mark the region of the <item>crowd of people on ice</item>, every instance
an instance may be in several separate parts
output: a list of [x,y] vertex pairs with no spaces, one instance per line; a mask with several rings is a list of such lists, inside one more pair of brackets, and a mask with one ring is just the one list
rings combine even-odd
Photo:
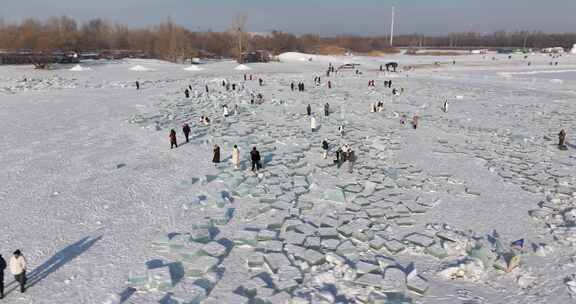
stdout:
[[[349,145],[345,144],[336,149],[334,153],[335,157],[334,163],[339,169],[344,162],[348,162],[350,172],[352,172],[353,165],[356,160],[355,153]],[[257,171],[262,167],[260,153],[255,146],[250,153],[251,171]],[[400,125],[410,125],[414,129],[418,129],[420,119],[419,115],[412,115],[410,120],[407,114],[400,114]],[[312,110],[312,106],[309,103],[306,107],[306,113],[310,120],[310,128],[312,132],[318,131],[318,122],[316,117]],[[244,84],[238,84],[223,80],[221,84],[227,91],[245,90]],[[232,153],[232,163],[235,169],[240,169],[240,151],[235,144]],[[290,82],[290,87],[291,91],[305,92],[305,81]],[[384,88],[391,88],[393,96],[398,96],[404,92],[404,88],[398,89],[392,88],[393,82],[392,80],[384,80]],[[370,103],[370,112],[375,113],[384,111],[384,102],[380,100],[376,103]],[[250,92],[250,104],[259,104],[263,102],[263,95],[259,93]],[[212,162],[216,164],[220,163],[221,146],[214,145]],[[169,136],[171,149],[178,147],[176,131],[172,129]],[[186,122],[182,127],[182,132],[187,143],[190,141],[191,128]],[[330,146],[326,138],[321,144],[323,158],[326,159],[330,151]],[[263,86],[264,82],[263,78],[258,78],[252,75],[244,74],[244,81],[253,80],[257,80],[259,86]],[[563,129],[559,134],[559,147],[565,147],[566,132]],[[324,117],[330,116],[330,103],[325,103],[323,107]],[[328,78],[331,73],[336,73],[337,69],[330,62],[326,74]],[[227,105],[222,106],[224,119],[232,114]],[[446,99],[440,108],[444,113],[448,113],[449,101]],[[205,126],[210,125],[211,121],[207,116],[202,116],[200,123]],[[316,75],[313,80],[314,85],[318,87],[322,84],[322,78]],[[338,125],[338,133],[340,137],[344,137],[344,124]],[[368,88],[376,88],[376,80],[368,80]],[[185,91],[186,98],[189,98],[193,88],[190,85]],[[238,115],[239,111],[238,105],[234,105],[233,115]],[[332,88],[332,82],[328,79],[326,82],[328,88]],[[210,91],[207,84],[205,88],[206,94]],[[139,85],[137,81],[137,89]]]

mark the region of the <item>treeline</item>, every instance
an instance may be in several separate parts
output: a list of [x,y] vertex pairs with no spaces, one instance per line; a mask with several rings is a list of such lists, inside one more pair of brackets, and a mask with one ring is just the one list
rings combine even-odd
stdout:
[[[176,24],[169,20],[153,27],[142,29],[133,29],[121,24],[114,24],[101,19],[94,19],[80,24],[71,17],[51,17],[45,21],[28,19],[16,24],[7,24],[0,21],[0,49],[44,51],[60,50],[81,52],[113,49],[124,50],[143,51],[151,57],[176,61],[186,58],[211,56],[216,57],[234,57],[238,56],[240,41],[243,50],[267,50],[275,54],[288,51],[297,51],[313,53],[348,51],[357,52],[390,51],[389,36],[371,37],[345,35],[333,37],[323,37],[311,34],[297,36],[292,34],[277,31],[264,35],[247,34],[240,31],[218,32],[194,32]],[[521,31],[515,32],[499,31],[491,34],[468,33],[454,33],[444,36],[431,37],[417,34],[396,36],[393,45],[405,47],[516,47],[540,48],[556,46],[571,48],[576,41],[576,33],[554,34]]]

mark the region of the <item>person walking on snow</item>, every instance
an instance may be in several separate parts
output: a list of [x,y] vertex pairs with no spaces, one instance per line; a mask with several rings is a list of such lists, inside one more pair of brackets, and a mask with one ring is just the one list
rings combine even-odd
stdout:
[[307,111],[307,115],[310,116],[311,116],[312,112],[311,111],[311,106],[312,105],[308,104],[306,109]]
[[312,116],[310,121],[310,125],[312,132],[315,132],[317,127],[316,117]]
[[6,261],[5,261],[1,255],[0,256],[0,298],[1,300],[4,296],[4,272],[7,267]]
[[323,159],[327,159],[329,149],[329,145],[327,139],[324,139],[322,142],[323,155]]
[[326,103],[324,106],[324,110],[325,116],[329,116],[330,113],[329,108],[330,107],[329,103]]
[[232,154],[232,161],[234,165],[235,169],[239,169],[240,163],[240,159],[239,150],[237,146],[238,145],[234,145],[233,151]]
[[9,267],[11,272],[15,277],[15,281],[20,284],[20,292],[23,293],[25,292],[27,279],[26,276],[26,272],[27,268],[26,264],[26,260],[19,249],[13,253],[9,263]]
[[419,116],[417,115],[416,114],[413,118],[412,122],[411,123],[414,129],[417,129],[419,121]]
[[171,148],[172,150],[175,146],[176,148],[178,147],[177,142],[176,133],[174,129],[171,129],[169,137],[170,138]]
[[448,110],[448,100],[445,100],[443,107],[443,110],[446,114]]
[[256,147],[253,147],[252,151],[250,152],[252,167],[252,172],[257,171],[262,167],[260,163],[261,159],[260,154]]
[[564,129],[562,129],[559,133],[558,135],[559,139],[559,146],[563,147],[564,146],[565,146],[566,133]]
[[186,142],[187,143],[189,143],[189,136],[191,132],[191,130],[188,124],[186,123],[185,123],[182,128],[182,130],[185,136]]
[[137,90],[140,90],[140,85],[139,81],[136,81],[135,83]]
[[216,144],[214,145],[213,154],[213,158],[212,162],[215,164],[221,163],[220,162],[220,147]]

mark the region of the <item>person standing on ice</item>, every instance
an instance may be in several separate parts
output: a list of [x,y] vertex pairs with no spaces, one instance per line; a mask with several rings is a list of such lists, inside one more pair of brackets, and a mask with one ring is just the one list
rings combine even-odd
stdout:
[[419,116],[417,115],[416,114],[413,118],[412,122],[411,123],[414,129],[417,129],[419,121]]
[[239,150],[237,146],[238,145],[234,145],[232,155],[232,161],[234,165],[235,169],[239,169],[240,163],[240,159]]
[[328,88],[329,89],[333,88],[332,87],[332,84],[330,80],[327,82]]
[[187,123],[185,123],[182,128],[182,130],[185,136],[186,142],[187,143],[189,143],[189,136],[191,132],[191,129]]
[[259,86],[263,86],[263,82],[264,82],[262,78],[259,78],[258,82],[259,80]]
[[185,89],[184,94],[185,92],[185,97],[188,99],[190,96],[190,91],[187,89]]
[[310,125],[312,133],[313,132],[315,132],[317,127],[317,122],[315,116],[312,116],[310,120]]
[[209,87],[206,83],[205,87],[205,91],[208,95],[209,93]]
[[172,150],[175,146],[176,148],[178,147],[177,142],[176,133],[174,129],[171,129],[169,137],[170,138],[171,148]]
[[24,293],[26,288],[25,286],[27,281],[26,274],[27,267],[26,264],[26,260],[19,249],[13,253],[9,263],[9,267],[11,272],[15,277],[15,281],[20,284],[20,293]]
[[338,128],[339,135],[342,137],[343,137],[344,131],[344,126],[341,124]]
[[352,173],[353,171],[353,167],[356,159],[355,157],[355,153],[350,147],[349,150],[347,153],[347,159],[349,163],[349,173]]
[[562,129],[559,133],[558,135],[559,139],[559,146],[563,147],[564,146],[565,146],[566,133],[564,129]]
[[140,90],[140,85],[139,81],[136,81],[135,83],[137,90]]
[[4,259],[0,254],[0,298],[1,300],[4,296],[4,272],[7,267],[6,261]]
[[213,158],[212,162],[215,164],[221,163],[220,162],[220,147],[216,144],[214,145],[213,154]]
[[294,82],[291,82],[290,88],[291,86],[291,91],[293,92],[295,88],[295,86]]
[[330,107],[329,103],[326,103],[324,106],[324,113],[326,117],[328,117],[330,113],[329,107]]
[[254,172],[260,170],[258,169],[262,168],[261,163],[260,165],[261,158],[260,154],[256,147],[253,147],[252,151],[250,152],[252,168],[251,170]]
[[443,107],[443,110],[446,114],[448,110],[448,100],[445,100]]
[[307,111],[307,115],[310,116],[311,116],[312,112],[311,106],[312,105],[308,104],[306,109]]
[[329,145],[327,139],[324,139],[322,142],[323,155],[323,159],[327,159],[329,149]]
[[229,115],[229,113],[227,105],[224,105],[223,108],[223,114],[224,118],[227,118]]

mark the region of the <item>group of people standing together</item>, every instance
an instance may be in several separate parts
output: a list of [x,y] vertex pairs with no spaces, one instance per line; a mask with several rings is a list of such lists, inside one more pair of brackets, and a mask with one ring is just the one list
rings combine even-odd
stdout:
[[16,282],[20,285],[20,292],[24,293],[26,289],[27,278],[26,274],[27,268],[27,263],[20,249],[14,251],[12,256],[7,264],[5,259],[0,254],[0,299],[3,299],[5,295],[4,274],[5,269],[8,267],[11,273],[14,277]]
[[[297,88],[299,92],[304,92],[305,90],[305,84],[303,82],[299,82],[297,85]],[[294,82],[291,82],[290,88],[291,86],[291,91],[295,91],[295,88],[296,86]]]
[[[255,172],[262,169],[261,158],[260,153],[255,146],[250,153],[251,167],[251,171]],[[232,151],[232,162],[235,169],[240,169],[240,152],[238,147],[235,144]],[[219,145],[215,144],[213,150],[213,155],[212,162],[216,165],[221,162],[221,150]]]

